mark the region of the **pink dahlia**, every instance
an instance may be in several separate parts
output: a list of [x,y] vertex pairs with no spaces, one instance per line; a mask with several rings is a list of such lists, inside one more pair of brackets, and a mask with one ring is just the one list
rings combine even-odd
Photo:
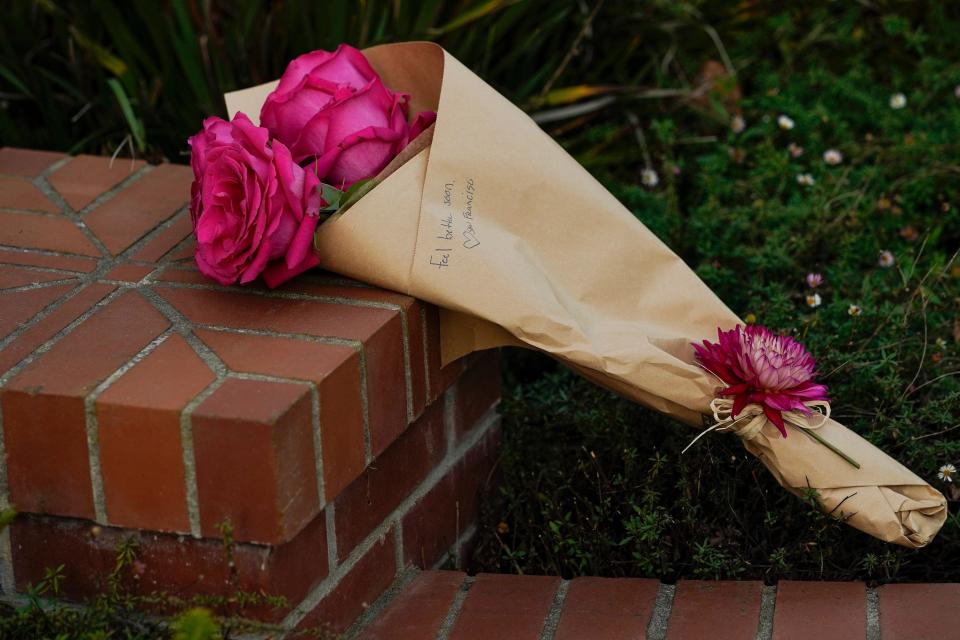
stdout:
[[721,379],[728,386],[718,392],[719,396],[734,397],[731,417],[735,418],[749,404],[759,404],[769,420],[775,424],[783,436],[787,436],[782,412],[796,411],[809,416],[812,410],[804,403],[828,400],[827,387],[814,381],[816,375],[815,360],[802,344],[790,337],[777,335],[760,325],[738,326],[728,331],[718,330],[719,341],[715,344],[708,341],[693,345],[698,360],[703,367]]

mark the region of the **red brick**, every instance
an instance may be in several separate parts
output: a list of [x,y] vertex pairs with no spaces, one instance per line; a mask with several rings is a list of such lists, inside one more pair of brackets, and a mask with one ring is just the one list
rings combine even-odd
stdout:
[[21,361],[55,334],[68,325],[115,289],[115,287],[102,284],[93,284],[85,288],[80,292],[59,306],[48,315],[28,329],[15,340],[0,351],[0,370],[5,372]]
[[475,564],[473,561],[478,541],[478,536],[474,535],[462,540],[455,550],[455,556],[452,552],[443,564],[448,567],[458,569],[466,569]]
[[396,575],[394,532],[392,529],[380,538],[340,581],[333,589],[302,621],[297,627],[296,631],[314,632],[318,631],[335,634],[341,633],[349,627],[351,623],[389,587]]
[[460,589],[466,577],[464,573],[452,571],[423,571],[390,603],[388,608],[371,624],[364,629],[357,638],[361,640],[411,640],[436,637],[456,594]]
[[38,313],[65,294],[75,286],[74,284],[63,284],[30,290],[9,292],[0,292],[0,339],[4,338],[34,317]]
[[85,426],[84,398],[104,379],[129,360],[168,326],[168,322],[139,293],[129,292],[98,311],[31,363],[7,385],[2,396],[11,501],[21,510],[70,516],[92,517],[93,509]]
[[681,581],[677,586],[671,615],[668,625],[667,640],[707,637],[719,640],[737,640],[754,637],[758,631],[762,583],[750,581]]
[[135,283],[140,281],[147,275],[154,271],[154,267],[131,264],[120,264],[113,268],[102,277],[107,280],[115,280]]
[[340,298],[344,299],[378,303],[393,305],[405,311],[414,304],[415,299],[409,296],[391,291],[376,288],[358,283],[352,284],[341,277],[322,272],[307,274],[289,281],[279,288],[278,291],[304,294],[320,297]]
[[390,304],[398,307],[406,323],[411,375],[412,414],[415,419],[421,413],[427,402],[426,375],[426,361],[424,353],[424,324],[423,311],[424,303],[409,296],[368,286],[352,285],[337,282],[331,283],[329,277],[305,276],[289,281],[280,290],[316,296]]
[[204,536],[219,536],[218,525],[229,520],[238,540],[273,543],[289,540],[319,512],[313,442],[310,394],[307,385],[300,384],[228,379],[193,411],[192,420],[201,526]]
[[47,352],[41,355],[9,383],[8,390],[27,390],[33,395],[85,396],[101,381],[134,356],[151,340],[169,326],[169,322],[140,293],[128,291],[96,312],[73,331],[65,336]]
[[460,534],[469,523],[459,514],[458,493],[458,473],[454,469],[437,482],[402,518],[404,551],[404,562],[428,570],[455,544]]
[[185,405],[214,380],[214,375],[180,335],[172,335],[111,385],[96,401],[99,434],[100,456],[108,517],[111,524],[162,531],[189,532],[180,425],[180,414]]
[[394,315],[384,327],[364,342],[364,352],[366,364],[368,411],[372,454],[376,457],[400,435],[407,426],[406,393],[402,336],[402,326],[398,315]]
[[192,223],[189,212],[181,212],[168,227],[159,232],[134,254],[133,258],[137,260],[155,262],[159,260],[184,239],[192,233]]
[[187,240],[164,256],[165,261],[176,262],[188,261],[193,264],[196,250],[195,240],[192,236],[185,239]]
[[97,260],[75,256],[67,256],[43,254],[11,249],[0,248],[0,263],[43,267],[78,272],[91,272],[97,267]]
[[192,172],[189,167],[164,164],[158,166],[85,216],[84,220],[87,225],[113,255],[119,254],[162,222],[172,216],[189,201]]
[[140,160],[118,159],[85,155],[75,157],[48,176],[48,180],[74,211],[80,211],[100,195],[112,188],[144,166],[145,162]]
[[[175,535],[110,527],[93,528],[90,521],[19,514],[11,528],[14,571],[18,588],[22,590],[43,578],[45,570],[63,564],[65,577],[62,587],[62,595],[77,600],[87,599],[108,589],[106,578],[115,567],[117,546],[125,539],[132,538],[139,543],[137,555],[145,570],[139,580],[125,578],[125,587],[136,593],[145,594],[167,592],[183,598],[204,594],[223,596],[239,590],[287,598],[292,606],[302,600],[327,574],[325,518],[321,513],[295,538],[282,546],[265,546],[237,542],[232,548],[235,573],[232,578],[223,541],[215,539],[197,539]],[[241,611],[259,619],[277,619],[283,612],[273,612],[258,608]]]
[[398,312],[384,309],[365,308],[306,300],[226,292],[178,288],[158,287],[158,292],[195,324],[271,330],[278,332],[344,338],[363,342],[367,379],[368,415],[374,456],[386,448],[406,426],[406,413],[400,319]]
[[[264,591],[270,595],[280,595],[287,598],[291,606],[296,606],[327,576],[329,568],[327,546],[326,517],[322,511],[291,540],[281,545],[267,547],[243,544],[240,548],[257,550],[257,554],[247,553],[242,565],[250,575],[260,577],[246,589],[252,591]],[[254,588],[258,583],[263,585],[260,589]],[[265,561],[258,556],[266,556]]]
[[[283,333],[297,333],[321,337],[333,337],[365,342],[399,315],[395,311],[357,307],[306,300],[248,294],[241,291],[200,290],[159,286],[158,292],[195,324],[275,331]],[[175,273],[191,273],[179,270],[166,270],[163,275]]]
[[91,532],[93,523],[83,520],[44,517],[20,512],[10,527],[10,534],[14,574],[18,590],[25,591],[42,579],[46,570],[64,564],[64,577],[61,594],[78,599],[92,596],[102,591],[105,585],[104,577],[113,567],[116,552],[113,544],[121,540],[112,536],[97,538]]
[[97,257],[101,254],[90,241],[70,219],[62,216],[54,216],[8,211],[0,211],[0,244],[22,248],[48,250]]
[[455,429],[457,436],[461,437],[474,427],[477,423],[500,398],[501,390],[500,386],[501,378],[498,353],[495,349],[476,354],[475,360],[472,355],[470,366],[456,382],[454,411]]
[[39,175],[47,168],[64,157],[64,153],[23,149],[11,147],[0,148],[0,174],[27,177],[34,177]]
[[643,637],[652,614],[660,582],[649,579],[580,577],[572,581],[563,604],[562,612],[555,636],[556,640],[576,640],[587,637],[597,640],[624,640]]
[[781,581],[778,585],[774,619],[773,640],[802,640],[810,637],[819,640],[843,640],[866,637],[866,591],[864,583],[848,582],[819,582]]
[[35,270],[26,268],[4,265],[0,265],[0,289],[20,287],[27,285],[67,279],[72,278],[71,274],[63,274],[52,272]]
[[406,314],[411,374],[412,412],[414,417],[419,416],[428,403],[427,358],[426,354],[425,313],[426,303],[417,300]]
[[205,330],[195,332],[224,362],[232,371],[263,374],[308,380],[316,384],[319,392],[321,444],[323,464],[325,499],[331,502],[352,481],[358,477],[366,465],[360,385],[359,353],[348,347],[300,340]]
[[493,638],[509,638],[513,640],[536,640],[540,634],[560,583],[560,578],[547,576],[523,576],[492,574],[479,574],[468,592],[461,611],[450,633],[450,640],[489,640]]
[[354,482],[337,498],[335,511],[337,542],[337,549],[340,559],[344,558],[396,508],[442,459],[445,452],[445,439],[442,406],[436,403],[405,432]]
[[405,562],[424,568],[429,568],[455,544],[459,537],[476,518],[478,512],[480,495],[488,490],[489,473],[497,454],[499,433],[499,428],[495,427],[482,439],[428,492],[409,510],[402,520]]
[[428,347],[427,355],[428,377],[428,401],[432,402],[436,398],[442,395],[444,391],[452,385],[463,372],[465,368],[464,358],[451,362],[445,366],[441,366],[439,313],[436,307],[426,305],[425,310],[426,331]]
[[[178,265],[175,267],[165,267],[161,273],[156,278],[156,282],[166,282],[182,284],[201,285],[206,285],[212,289],[222,286],[201,273],[196,269],[185,269]],[[247,285],[252,288],[253,285]]]
[[60,208],[43,194],[31,181],[24,178],[10,177],[0,177],[0,208],[20,209],[52,213],[61,213]]
[[879,598],[881,637],[885,640],[939,640],[958,637],[958,624],[957,613],[960,609],[960,584],[891,584],[878,588]]

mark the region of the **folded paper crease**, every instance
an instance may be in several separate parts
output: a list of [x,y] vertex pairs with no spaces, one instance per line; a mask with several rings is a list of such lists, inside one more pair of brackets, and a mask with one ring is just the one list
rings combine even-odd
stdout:
[[[741,322],[692,270],[570,156],[522,112],[439,47],[428,42],[377,46],[364,52],[388,86],[413,95],[412,111],[436,109],[437,123],[381,175],[379,184],[343,214],[321,225],[314,244],[323,268],[429,301],[441,308],[442,353],[445,362],[477,350],[504,345],[526,346],[550,354],[588,378],[628,398],[693,425],[700,425],[718,384],[695,363],[691,342],[715,337],[717,327],[727,329]],[[947,516],[944,497],[920,478],[849,429],[830,419],[817,432],[862,464],[859,471],[821,445],[797,433],[785,439],[771,427],[744,444],[788,491],[800,495],[808,488],[816,489],[823,510],[880,539],[910,547],[924,546],[935,536]],[[267,85],[227,95],[231,115],[239,109],[254,118],[271,87]]]

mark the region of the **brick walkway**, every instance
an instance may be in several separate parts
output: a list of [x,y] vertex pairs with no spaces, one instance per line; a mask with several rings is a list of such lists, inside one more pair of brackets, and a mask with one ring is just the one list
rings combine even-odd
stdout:
[[553,577],[481,574],[473,578],[454,571],[427,571],[409,576],[404,584],[374,604],[348,636],[368,640],[501,640],[626,640],[646,637],[651,640],[856,640],[954,640],[960,637],[960,584],[903,584],[867,589],[863,583],[783,582],[772,588],[757,582],[725,582],[683,581],[675,586],[644,579],[577,578],[569,582]]

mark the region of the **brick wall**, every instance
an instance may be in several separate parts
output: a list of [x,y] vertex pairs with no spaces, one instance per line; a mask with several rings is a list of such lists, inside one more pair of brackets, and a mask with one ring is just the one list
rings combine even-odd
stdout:
[[[142,592],[163,590],[183,595],[238,589],[287,597],[289,609],[252,612],[293,626],[325,623],[343,629],[410,564],[428,568],[467,540],[497,444],[498,367],[495,354],[476,355],[440,369],[437,310],[416,300],[325,274],[307,275],[281,289],[219,287],[203,278],[193,266],[188,213],[190,168],[0,148],[0,418],[2,422],[0,500],[22,512],[0,539],[0,585],[9,597],[41,577],[45,568],[65,564],[64,593],[80,598],[102,588],[120,541],[132,536],[140,542],[135,588]],[[229,521],[233,545],[224,544],[221,524]]]

